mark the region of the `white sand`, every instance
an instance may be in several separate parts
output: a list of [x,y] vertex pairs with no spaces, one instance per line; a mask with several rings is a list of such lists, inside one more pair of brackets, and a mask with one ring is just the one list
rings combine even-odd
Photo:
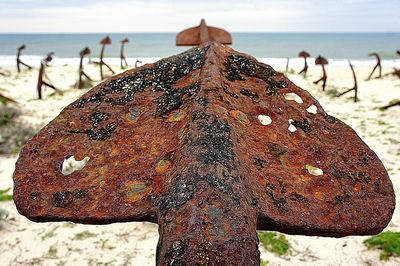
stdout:
[[[0,209],[8,210],[9,214],[0,231],[0,265],[154,265],[156,244],[158,240],[157,225],[146,223],[132,223],[97,226],[81,225],[69,223],[48,223],[40,224],[31,222],[17,213],[13,202],[0,202]],[[374,109],[394,99],[400,99],[400,81],[392,77],[387,77],[381,80],[363,81],[368,75],[371,68],[356,67],[359,82],[359,96],[361,101],[355,104],[350,100],[351,93],[340,98],[330,97],[327,92],[322,92],[319,86],[313,85],[311,81],[318,79],[321,72],[320,67],[310,67],[310,78],[306,80],[297,75],[288,75],[291,80],[301,87],[310,91],[320,102],[327,112],[344,121],[355,129],[362,138],[379,156],[388,170],[396,191],[398,207],[400,203],[400,135],[400,107],[394,107],[384,112]],[[72,88],[77,78],[77,66],[58,66],[48,68],[48,75],[55,86],[63,90],[64,95],[48,96],[53,92],[50,88],[45,92],[43,101],[36,100],[36,90],[37,70],[27,71],[17,75],[14,69],[9,69],[12,73],[10,77],[0,77],[0,92],[18,101],[22,112],[19,120],[39,127],[43,126],[51,120],[67,105],[86,91]],[[287,236],[291,246],[291,254],[282,257],[266,252],[261,248],[261,257],[271,265],[400,265],[400,258],[392,258],[386,262],[379,261],[379,251],[369,250],[362,243],[367,237],[347,237],[339,239],[317,237]],[[328,79],[327,91],[337,90],[341,91],[354,86],[349,68],[327,67]],[[12,175],[17,156],[0,156],[0,189],[12,188]],[[386,230],[400,231],[400,212],[396,210],[391,222]],[[99,77],[97,66],[90,65],[85,68],[89,75],[95,79]],[[77,239],[77,234],[86,231],[90,232],[87,239]],[[384,69],[385,74],[392,69]],[[278,65],[278,70],[283,67]]]

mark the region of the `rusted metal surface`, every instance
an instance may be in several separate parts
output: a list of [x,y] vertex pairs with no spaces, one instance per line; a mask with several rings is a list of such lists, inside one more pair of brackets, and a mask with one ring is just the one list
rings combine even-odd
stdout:
[[317,65],[321,65],[322,69],[322,77],[314,82],[314,84],[317,84],[322,81],[322,87],[323,91],[325,91],[327,76],[325,66],[326,65],[328,64],[328,60],[320,55],[315,59],[315,64]]
[[[52,89],[57,92],[60,92],[60,90],[55,87],[49,80],[45,72],[46,68],[51,61],[52,61],[54,54],[54,52],[49,52],[41,61],[39,71],[37,87],[38,97],[38,99],[42,99],[42,91],[43,87],[47,87]],[[47,80],[44,79],[47,78]]]
[[400,100],[396,100],[398,101],[395,100],[395,101],[391,103],[382,107],[379,108],[382,110],[386,110],[395,106],[400,106]]
[[[306,91],[294,85],[283,75],[247,55],[236,52],[221,44],[211,43],[113,77],[100,84],[65,109],[25,145],[20,154],[14,175],[14,200],[20,213],[35,221],[70,221],[93,224],[136,221],[148,221],[158,223],[160,236],[157,252],[157,265],[203,265],[214,264],[237,265],[260,265],[256,229],[275,230],[292,234],[331,236],[362,235],[379,233],[391,219],[395,204],[392,184],[384,167],[376,155],[349,126],[327,114],[316,100]],[[78,160],[91,157],[85,167],[68,175],[61,174],[63,159],[72,155]],[[303,103],[285,99],[286,93],[294,93],[302,98]]]
[[349,61],[349,66],[352,72],[353,80],[354,80],[354,84],[353,88],[347,90],[343,92],[338,94],[338,98],[339,97],[348,93],[354,90],[354,102],[357,102],[358,100],[358,86],[356,74],[353,65],[351,63],[350,59]]
[[382,76],[382,70],[381,61],[380,57],[378,53],[371,53],[367,55],[370,56],[374,56],[376,58],[377,62],[369,76],[368,75],[367,81],[371,79],[376,69],[378,69],[378,76],[375,78],[381,78]]
[[105,48],[106,46],[111,44],[111,39],[109,36],[105,36],[100,42],[100,43],[102,46],[100,54],[100,76],[103,81],[104,77],[103,66],[107,67],[109,71],[115,74],[115,72],[106,62],[105,64],[104,58],[104,54]]
[[16,58],[17,70],[19,74],[21,71],[21,65],[27,67],[28,69],[32,69],[32,66],[29,65],[23,62],[20,58],[22,51],[22,50],[26,49],[26,45],[24,44],[19,47],[18,46],[17,52],[17,56]]
[[129,66],[127,62],[126,58],[124,54],[124,50],[125,44],[129,43],[129,39],[128,38],[124,38],[124,39],[119,42],[121,42],[120,57],[120,61],[121,69],[127,68]]
[[11,98],[8,97],[3,95],[3,94],[0,93],[0,103],[6,104],[9,103],[14,103],[16,104],[17,102]]
[[176,38],[176,46],[191,46],[204,44],[208,42],[218,42],[224,44],[232,44],[232,39],[230,33],[222,29],[214,27],[207,26],[205,20],[201,19],[200,25],[196,27],[189,28],[179,33]]
[[303,74],[304,78],[307,76],[308,66],[307,62],[307,58],[310,57],[310,54],[307,52],[303,50],[304,51],[299,52],[298,56],[304,58],[304,65],[303,69],[297,74]]
[[90,54],[91,52],[90,48],[89,47],[85,47],[85,48],[81,50],[80,55],[79,73],[78,89],[82,89],[84,87],[84,83],[83,78],[84,77],[89,81],[93,81],[85,72],[83,66],[83,60],[85,56]]

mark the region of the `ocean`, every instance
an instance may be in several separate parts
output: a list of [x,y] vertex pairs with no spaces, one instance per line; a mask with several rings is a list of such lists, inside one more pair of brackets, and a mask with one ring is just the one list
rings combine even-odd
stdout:
[[[393,67],[400,65],[400,56],[396,55],[396,50],[400,50],[400,33],[232,33],[233,43],[232,47],[238,51],[247,53],[268,62],[286,62],[286,58],[292,58],[292,64],[302,64],[302,60],[296,57],[299,51],[306,50],[314,57],[321,55],[330,59],[330,65],[347,65],[347,60],[351,59],[354,65],[371,65],[375,61],[373,57],[367,57],[370,52],[378,52],[382,57],[384,66]],[[24,43],[28,46],[23,52],[24,60],[36,66],[45,54],[51,51],[55,53],[54,64],[61,64],[76,63],[78,59],[80,50],[88,45],[92,51],[91,57],[97,58],[101,48],[99,41],[107,34],[95,33],[87,33],[83,34],[0,34],[0,66],[10,66],[15,65],[15,56],[17,47]],[[175,47],[175,33],[114,33],[109,35],[112,40],[112,44],[106,47],[105,56],[117,64],[120,50],[120,40],[127,37],[130,41],[125,48],[125,54],[130,64],[139,59],[145,62],[151,62],[163,57],[173,55],[188,49],[188,47]]]

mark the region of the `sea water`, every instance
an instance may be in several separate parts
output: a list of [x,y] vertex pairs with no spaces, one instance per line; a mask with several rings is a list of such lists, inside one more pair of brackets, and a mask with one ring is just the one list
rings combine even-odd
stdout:
[[[400,67],[400,56],[396,54],[396,50],[400,50],[400,33],[232,33],[233,43],[231,47],[238,51],[250,54],[273,66],[286,64],[286,58],[290,58],[290,67],[303,65],[303,60],[297,57],[299,51],[304,50],[308,51],[312,57],[308,62],[312,65],[314,57],[321,55],[330,59],[330,66],[345,66],[350,58],[355,66],[370,66],[375,64],[375,58],[367,55],[372,52],[378,52],[383,60],[382,65],[388,67]],[[23,60],[29,64],[38,65],[42,57],[49,52],[55,52],[55,58],[53,64],[57,65],[74,64],[79,64],[79,53],[86,45],[92,50],[91,57],[97,61],[101,47],[99,41],[106,35],[110,35],[113,44],[106,46],[105,55],[111,64],[119,64],[120,40],[128,37],[130,41],[125,47],[125,55],[128,59],[128,64],[133,65],[138,59],[145,63],[150,62],[185,51],[189,47],[179,47],[175,46],[176,33],[115,33],[111,34],[101,33],[81,33],[77,34],[0,34],[0,66],[15,66],[15,56],[17,48],[22,44],[26,44],[27,48],[23,52]]]

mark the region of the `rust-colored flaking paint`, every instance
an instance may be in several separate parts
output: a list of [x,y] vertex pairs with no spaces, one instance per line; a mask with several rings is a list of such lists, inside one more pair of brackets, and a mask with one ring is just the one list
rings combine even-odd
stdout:
[[[157,265],[192,265],[196,264],[259,265],[259,254],[256,230],[277,230],[286,233],[340,237],[348,235],[374,234],[380,232],[390,221],[395,205],[393,187],[384,166],[376,155],[349,126],[327,114],[316,100],[306,91],[296,86],[280,73],[248,56],[217,43],[208,43],[178,55],[120,74],[105,81],[68,106],[52,121],[27,143],[21,152],[14,175],[14,199],[20,213],[35,221],[70,221],[92,224],[137,221],[148,221],[158,223],[160,236],[157,252]],[[78,160],[91,157],[85,168],[64,176],[61,171],[63,160],[72,155]],[[288,92],[301,96],[303,103],[284,99]],[[268,117],[273,121],[264,125],[259,120],[259,116]],[[318,109],[311,114],[306,110],[313,105]]]

